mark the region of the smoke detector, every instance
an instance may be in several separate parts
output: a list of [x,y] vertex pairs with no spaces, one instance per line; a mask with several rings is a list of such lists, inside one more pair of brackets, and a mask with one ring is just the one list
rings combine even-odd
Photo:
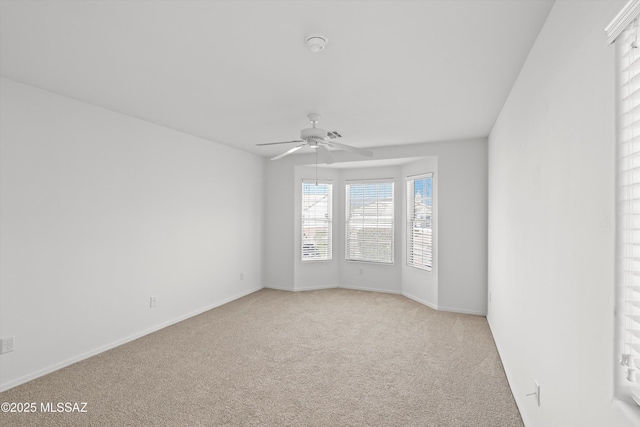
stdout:
[[324,49],[328,42],[328,37],[321,33],[312,33],[305,36],[305,41],[310,50],[315,53],[324,50]]

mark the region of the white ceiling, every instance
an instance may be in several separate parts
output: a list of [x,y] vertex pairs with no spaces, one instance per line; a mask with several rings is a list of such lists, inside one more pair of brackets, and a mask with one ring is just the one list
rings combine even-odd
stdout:
[[[287,146],[255,147],[256,143],[298,139],[300,129],[309,125],[306,115],[313,111],[322,114],[320,127],[341,132],[344,142],[361,148],[487,136],[552,5],[553,1],[535,0],[375,1],[42,1],[2,0],[0,8],[0,72],[3,76],[76,99],[267,157],[286,150]],[[312,54],[303,43],[306,33],[322,32],[330,38],[325,51]]]

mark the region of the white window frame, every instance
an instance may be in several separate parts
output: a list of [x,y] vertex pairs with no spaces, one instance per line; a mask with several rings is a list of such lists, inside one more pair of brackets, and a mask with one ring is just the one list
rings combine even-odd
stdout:
[[[427,173],[406,177],[407,201],[407,218],[406,222],[407,232],[407,253],[406,260],[407,266],[427,271],[432,271],[433,265],[433,173]],[[415,198],[415,189],[416,181],[424,181],[425,187],[430,180],[431,185],[431,193],[430,197],[425,197],[424,203],[418,202]]]
[[633,406],[640,415],[640,125],[640,47],[634,49],[630,46],[638,36],[638,17],[640,13],[640,0],[631,0],[606,29],[610,43],[616,42],[618,102],[617,109],[616,182],[616,253],[615,257],[616,273],[615,281],[616,285],[616,347],[615,352],[619,363],[616,367],[614,379],[616,398]]
[[[301,187],[301,250],[300,254],[302,262],[307,262],[328,261],[332,260],[333,238],[333,184],[331,181],[311,180],[303,180]],[[318,186],[326,189],[327,193],[325,197],[314,201],[309,199],[305,193],[307,186]],[[326,235],[321,237],[310,237],[306,235],[308,231],[313,228],[322,229],[326,230]],[[312,249],[310,245],[314,245]],[[309,203],[309,206],[304,206]]]
[[[394,179],[372,179],[370,180],[345,181],[345,261],[365,262],[383,264],[394,264],[395,241],[395,210]],[[390,184],[391,209],[382,207],[390,215],[380,216],[381,203],[386,199],[385,194],[381,194],[379,188],[376,189],[375,201],[365,206],[364,186]],[[374,238],[367,241],[353,238],[353,229],[356,225],[364,229],[366,225],[376,230]],[[359,213],[351,207],[350,198],[353,189],[362,186],[362,208]],[[378,239],[380,229],[390,229],[390,240],[384,239]],[[366,207],[376,203],[376,216],[368,215],[365,213],[372,213],[371,208],[368,212]],[[364,254],[359,250],[352,251],[352,243],[357,243],[358,248],[369,247]],[[389,257],[384,257],[385,253],[389,253]]]

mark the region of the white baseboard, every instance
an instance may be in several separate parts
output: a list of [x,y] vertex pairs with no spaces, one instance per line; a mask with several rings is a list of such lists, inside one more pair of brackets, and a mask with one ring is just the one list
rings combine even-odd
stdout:
[[471,310],[438,306],[438,305],[404,292],[396,290],[374,288],[342,285],[335,284],[337,285],[328,285],[305,287],[297,287],[293,289],[268,285],[264,288],[286,291],[294,291],[292,292],[305,291],[327,289],[338,288],[373,292],[377,292],[393,294],[400,294],[404,296],[429,307],[436,310],[465,314],[484,316],[486,316],[486,312]]
[[294,291],[294,289],[292,288],[284,287],[273,285],[265,285],[264,288],[269,289],[271,289],[283,291]]
[[485,312],[487,311],[468,310],[468,309],[455,308],[439,306],[438,310],[463,314],[467,314],[481,316],[485,317],[487,313]]
[[429,307],[435,310],[439,310],[438,306],[428,301],[414,296],[408,293],[403,292],[402,295],[417,302]]
[[270,285],[266,285],[265,288],[270,289],[285,291],[293,292],[304,291],[321,290],[324,289],[332,289],[340,287],[339,285],[326,285],[316,286],[302,287],[288,288]]
[[309,291],[313,290],[330,289],[338,288],[340,286],[338,285],[323,285],[321,286],[299,287],[295,287],[293,291]]
[[0,384],[0,392],[6,391],[12,388],[71,365],[78,362],[137,339],[166,327],[182,321],[250,294],[264,288],[258,287],[215,303],[178,317],[147,329],[81,354],[70,358],[63,361],[10,381]]
[[291,291],[295,292],[302,291],[310,291],[314,290],[331,289],[339,288],[343,289],[358,290],[365,291],[386,293],[395,294],[401,294],[401,292],[396,290],[392,290],[375,288],[362,287],[348,286],[337,284],[333,284],[331,285],[326,285],[314,286],[289,288],[281,287],[270,285],[266,285],[265,288],[286,291]]
[[402,292],[402,295],[415,301],[425,305],[431,308],[439,311],[443,311],[464,314],[476,315],[481,316],[486,316],[486,312],[471,310],[455,308],[445,307],[434,304],[426,300],[417,297],[408,293]]
[[347,289],[364,291],[375,292],[387,293],[394,294],[401,294],[401,292],[396,290],[392,290],[375,288],[361,287],[352,286],[340,285],[335,286],[337,287]]

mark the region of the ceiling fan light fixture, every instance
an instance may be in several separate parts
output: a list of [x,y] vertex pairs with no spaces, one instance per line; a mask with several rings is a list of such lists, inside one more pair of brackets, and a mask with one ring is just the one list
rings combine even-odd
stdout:
[[310,50],[315,53],[322,51],[326,46],[328,42],[328,37],[321,33],[309,33],[305,38],[305,42]]

